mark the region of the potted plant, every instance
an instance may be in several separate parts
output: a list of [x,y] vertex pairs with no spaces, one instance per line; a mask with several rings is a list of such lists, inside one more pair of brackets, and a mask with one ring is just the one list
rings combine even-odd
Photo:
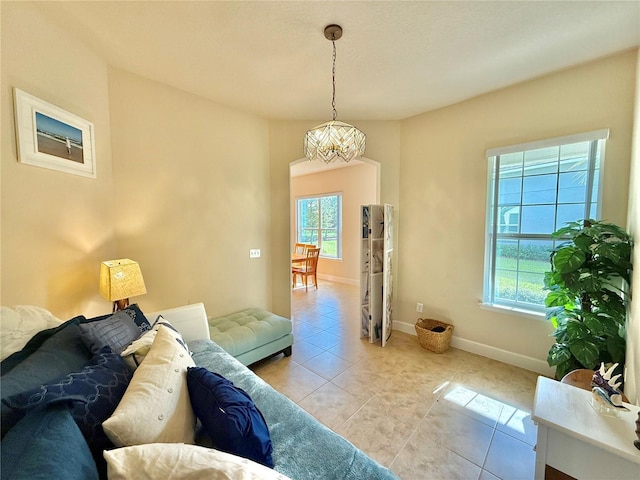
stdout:
[[548,365],[556,367],[556,378],[560,379],[566,374],[576,369],[598,369],[601,363],[619,363],[620,374],[625,362],[626,338],[625,324],[632,266],[631,262],[632,238],[623,229],[613,224],[588,219],[570,223],[552,234],[555,238],[568,240],[555,247],[550,256],[551,271],[545,273],[545,290],[549,291],[546,297],[547,317],[556,329],[553,335],[556,341],[549,351],[547,359]]

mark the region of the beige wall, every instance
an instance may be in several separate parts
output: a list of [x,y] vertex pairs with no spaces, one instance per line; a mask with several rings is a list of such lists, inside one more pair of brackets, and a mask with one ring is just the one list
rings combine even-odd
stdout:
[[336,281],[354,284],[359,284],[360,232],[360,205],[376,203],[377,182],[376,167],[365,163],[346,167],[323,171],[313,174],[292,177],[290,182],[291,200],[290,212],[291,224],[291,244],[295,243],[296,198],[300,197],[320,195],[330,193],[342,193],[342,258],[337,260],[323,257],[319,260],[318,273],[320,277]]
[[[640,75],[636,75],[635,120],[633,130],[633,143],[631,172],[629,186],[629,198],[628,228],[635,240],[635,246],[633,256],[634,271],[632,278],[632,283],[636,288],[634,297],[635,301],[631,304],[631,308],[627,326],[627,346],[625,394],[634,404],[640,404],[640,302],[639,298],[640,294],[638,289],[640,285],[640,245],[638,241],[640,237]],[[640,51],[637,52],[636,72],[640,72]]]
[[456,327],[455,336],[464,342],[463,347],[488,346],[494,353],[513,352],[526,362],[532,358],[531,368],[546,366],[547,351],[552,342],[549,322],[481,309],[483,277],[487,162],[484,155],[486,149],[603,128],[610,128],[603,177],[604,189],[603,218],[623,226],[626,222],[631,136],[635,82],[636,52],[632,51],[508,88],[449,107],[417,116],[402,122],[402,159],[400,171],[400,202],[402,218],[399,235],[400,265],[396,319],[413,324],[416,318],[415,302],[424,302],[425,314],[453,323]]
[[[107,75],[106,62],[69,36],[65,30],[47,20],[30,4],[18,2],[1,2],[1,189],[1,299],[2,305],[33,304],[45,307],[62,319],[81,313],[89,315],[110,311],[110,305],[98,293],[99,262],[116,255],[111,200],[113,192]],[[12,87],[17,87],[94,123],[96,140],[97,179],[92,179],[18,163],[12,95]]]
[[[221,315],[249,307],[271,308],[271,266],[268,122],[256,116],[239,112],[172,88],[116,69],[109,69],[109,79],[114,167],[114,193],[112,197],[116,210],[116,229],[119,255],[137,260],[145,277],[148,293],[138,299],[144,311],[203,301],[209,315]],[[251,248],[261,248],[262,257],[255,259],[248,258]]]
[[[272,214],[271,239],[273,247],[272,268],[272,282],[274,310],[281,315],[290,315],[290,208],[289,163],[304,157],[302,147],[304,135],[307,130],[326,120],[304,122],[286,121],[270,121],[271,201]],[[389,203],[395,206],[395,221],[397,226],[401,220],[399,206],[400,136],[400,122],[392,121],[354,121],[342,119],[355,125],[367,135],[366,157],[380,163],[380,203]]]
[[[127,256],[141,262],[149,293],[136,299],[146,311],[201,300],[212,315],[251,305],[262,306],[284,315],[290,314],[290,208],[289,163],[302,157],[302,139],[306,130],[323,121],[270,121],[225,107],[106,66],[105,61],[71,37],[63,28],[42,17],[32,4],[2,1],[1,36],[1,272],[0,299],[3,305],[34,304],[46,307],[62,318],[78,313],[98,314],[110,308],[96,291],[100,260]],[[396,243],[395,276],[396,320],[410,331],[416,319],[415,302],[425,303],[425,314],[453,322],[464,347],[481,345],[543,363],[551,340],[546,322],[481,309],[486,181],[485,149],[600,128],[610,128],[604,175],[604,219],[623,225],[628,221],[636,236],[640,220],[638,216],[638,129],[636,125],[632,198],[628,201],[634,95],[639,83],[634,75],[639,56],[635,50],[571,69],[403,121],[353,121],[367,136],[367,157],[380,162],[380,202],[395,205]],[[89,179],[17,163],[13,116],[12,87],[20,88],[95,123],[98,179]],[[638,305],[633,305],[629,329],[629,352],[639,350]],[[628,366],[637,390],[640,359],[631,353]],[[248,249],[261,248],[262,258],[250,261]],[[51,46],[66,53],[63,58],[51,53]]]

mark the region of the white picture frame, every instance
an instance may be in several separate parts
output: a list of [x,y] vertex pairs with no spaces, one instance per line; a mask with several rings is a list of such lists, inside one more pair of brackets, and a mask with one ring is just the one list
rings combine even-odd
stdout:
[[96,165],[94,124],[74,114],[14,87],[14,102],[15,108],[18,161],[21,163],[91,178],[97,178]]

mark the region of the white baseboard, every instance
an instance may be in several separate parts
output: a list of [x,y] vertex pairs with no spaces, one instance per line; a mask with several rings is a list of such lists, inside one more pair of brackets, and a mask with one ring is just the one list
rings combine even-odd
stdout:
[[343,277],[339,277],[331,275],[317,273],[317,277],[322,280],[326,280],[339,283],[343,283],[353,285],[359,285],[359,284],[358,280]]
[[[547,362],[531,357],[526,356],[491,346],[458,337],[454,335],[451,340],[451,346],[466,351],[509,364],[548,376],[553,378],[555,371],[553,368],[548,366]],[[393,329],[416,336],[414,324],[403,322],[393,321]]]

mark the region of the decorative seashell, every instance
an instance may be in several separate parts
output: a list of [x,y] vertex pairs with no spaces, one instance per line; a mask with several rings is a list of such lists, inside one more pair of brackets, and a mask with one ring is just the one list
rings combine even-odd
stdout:
[[620,394],[614,394],[610,396],[611,403],[617,407],[623,407],[622,395]]
[[622,375],[618,374],[612,378],[611,376],[616,367],[620,364],[617,363],[613,364],[609,369],[605,371],[605,367],[604,362],[601,362],[600,368],[598,372],[602,377],[614,390],[618,389],[622,382],[616,383],[617,379]]
[[610,396],[621,393],[617,390],[622,383],[617,381],[621,374],[615,375],[612,379],[612,373],[618,365],[618,363],[614,364],[607,370],[606,370],[603,362],[598,370],[595,371],[592,377],[591,386],[594,387],[599,387],[605,390],[608,394]]
[[608,393],[604,388],[600,387],[594,387],[592,390],[592,394],[595,400],[607,407],[611,408],[612,407],[624,411],[629,411],[629,409],[622,404],[621,400],[618,400],[618,404],[614,403]]

